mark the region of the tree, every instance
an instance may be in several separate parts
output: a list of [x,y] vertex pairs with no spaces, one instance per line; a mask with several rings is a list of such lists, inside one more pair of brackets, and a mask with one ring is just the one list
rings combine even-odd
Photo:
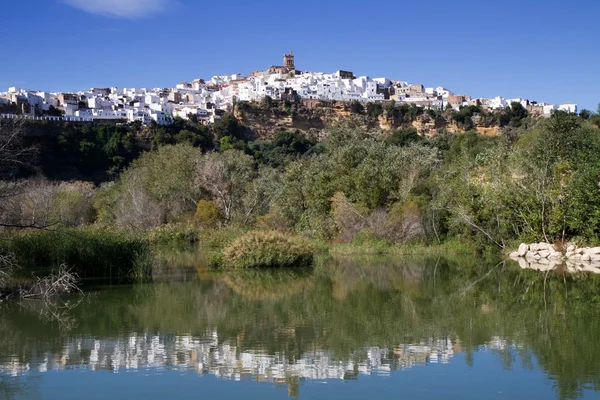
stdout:
[[385,115],[390,118],[397,119],[399,119],[399,116],[401,116],[401,114],[398,108],[396,108],[396,104],[395,100],[391,100],[391,101],[385,104],[384,109]]
[[586,109],[582,109],[579,114],[579,115],[582,119],[587,120],[591,117],[592,113],[592,112]]
[[26,124],[25,120],[21,119],[0,119],[0,179],[8,179],[13,178],[16,173],[20,170],[34,167],[35,159],[38,153],[38,149],[34,146],[29,146],[25,144]]
[[228,137],[229,142],[233,143],[239,140],[246,142],[252,138],[253,134],[250,129],[242,124],[230,113],[226,113],[223,117],[215,122],[211,127],[212,131],[217,142],[219,143],[223,138]]
[[0,119],[0,227],[25,228],[41,228],[46,226],[46,223],[40,223],[37,221],[23,221],[19,218],[15,219],[11,212],[11,204],[15,204],[17,196],[23,194],[23,184],[13,181],[17,173],[21,170],[34,169],[38,150],[35,146],[29,146],[25,144],[25,120],[17,119]]
[[255,175],[255,162],[251,157],[238,150],[229,150],[222,153],[212,153],[205,155],[197,167],[195,183],[197,188],[206,190],[221,209],[224,217],[227,222],[231,221],[240,204],[245,193],[248,184]]
[[423,141],[423,139],[418,133],[416,129],[411,127],[412,128],[401,128],[394,130],[390,136],[386,140],[386,142],[392,145],[399,146],[406,146],[413,143],[419,143]]
[[251,223],[258,217],[267,214],[272,201],[278,194],[280,190],[280,174],[275,170],[269,167],[264,166],[258,169],[258,174],[247,185],[243,193],[240,203],[241,208],[240,217],[241,222],[245,225]]
[[350,109],[353,114],[363,114],[364,112],[364,108],[362,104],[358,101],[357,100],[353,100],[350,104]]
[[199,149],[185,144],[162,146],[157,150],[145,153],[131,164],[127,170],[121,174],[118,182],[101,187],[95,203],[101,221],[113,223],[119,226],[137,228],[147,228],[176,219],[186,213],[191,213],[195,210],[197,201],[201,198],[201,193],[194,183],[197,166],[203,156]]
[[[316,143],[315,139],[306,136],[298,131],[286,131],[284,132],[277,132],[271,140],[263,141],[258,141],[249,143],[250,151],[254,153],[255,157],[261,162],[274,167],[281,166],[292,160],[296,159],[312,150]],[[220,147],[223,149],[223,145]]]
[[367,114],[373,118],[377,118],[384,113],[383,106],[379,103],[368,103],[367,106]]

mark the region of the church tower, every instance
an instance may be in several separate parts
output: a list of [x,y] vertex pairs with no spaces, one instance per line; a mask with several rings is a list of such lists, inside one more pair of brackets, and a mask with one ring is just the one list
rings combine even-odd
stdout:
[[288,56],[288,54],[284,54],[283,59],[284,63],[283,65],[291,72],[295,71],[295,67],[294,58],[292,51],[291,50]]

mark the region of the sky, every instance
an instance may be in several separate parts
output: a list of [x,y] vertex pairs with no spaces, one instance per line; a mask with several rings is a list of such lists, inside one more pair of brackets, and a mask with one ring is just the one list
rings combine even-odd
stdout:
[[283,53],[293,50],[297,69],[324,72],[350,70],[357,76],[381,77],[423,84],[427,87],[443,86],[456,93],[480,97],[522,98],[555,104],[571,102],[595,111],[600,101],[600,25],[597,21],[600,5],[599,0],[501,0],[426,0],[298,0],[294,1],[248,0],[0,0],[0,7],[0,92],[13,85],[28,90],[75,91],[98,87],[172,87],[182,81],[236,73],[244,74],[282,64]]

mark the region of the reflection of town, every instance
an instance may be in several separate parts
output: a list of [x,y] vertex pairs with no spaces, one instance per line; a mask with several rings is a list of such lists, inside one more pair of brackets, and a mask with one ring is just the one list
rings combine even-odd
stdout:
[[[221,378],[238,380],[251,379],[270,382],[286,382],[292,379],[324,380],[329,379],[350,379],[359,375],[387,375],[393,370],[399,370],[429,363],[448,363],[454,354],[461,351],[459,344],[449,339],[431,339],[413,344],[402,344],[393,349],[374,347],[365,348],[341,359],[329,351],[317,350],[306,352],[298,360],[291,360],[284,354],[269,355],[257,350],[241,350],[238,346],[220,342],[215,332],[203,338],[188,336],[133,334],[129,336],[112,339],[76,338],[69,340],[60,352],[48,352],[39,354],[24,362],[4,359],[0,366],[0,373],[16,376],[32,372],[43,372],[70,369],[108,370],[116,372],[127,370],[150,369],[192,369],[201,374],[212,374]],[[503,349],[508,345],[501,338],[495,338],[482,347],[492,349]]]

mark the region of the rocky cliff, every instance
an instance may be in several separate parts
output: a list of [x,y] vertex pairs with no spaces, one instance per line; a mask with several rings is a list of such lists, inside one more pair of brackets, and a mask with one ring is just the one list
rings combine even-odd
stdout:
[[[268,105],[261,103],[249,103],[239,104],[234,110],[234,114],[238,121],[251,128],[259,138],[269,138],[278,131],[297,130],[306,133],[317,134],[330,124],[342,121],[353,120],[372,129],[379,129],[383,131],[390,131],[400,128],[414,128],[420,136],[434,136],[444,132],[453,133],[465,133],[464,129],[454,120],[450,116],[439,113],[433,117],[427,113],[409,117],[395,118],[382,111],[377,117],[365,110],[361,111],[353,110],[352,105],[346,102],[304,100],[298,103],[274,102]],[[472,128],[482,135],[491,136],[496,136],[500,134],[500,126],[487,123],[477,116],[472,116]]]

